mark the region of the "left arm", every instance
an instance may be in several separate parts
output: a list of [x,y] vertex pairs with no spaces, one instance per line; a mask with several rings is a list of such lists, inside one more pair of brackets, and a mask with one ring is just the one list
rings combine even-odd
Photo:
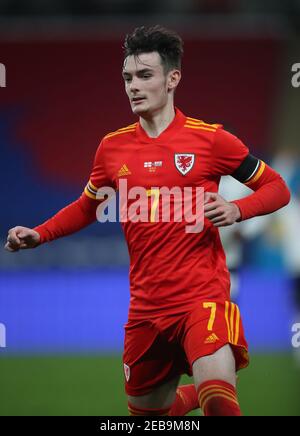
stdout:
[[[229,202],[225,201],[218,193],[205,193],[205,204],[204,209],[205,217],[209,219],[216,227],[227,226],[236,222],[272,213],[287,205],[290,200],[290,193],[286,184],[280,175],[269,166],[249,153],[249,149],[237,138],[227,132],[221,130],[216,141],[213,170],[222,175],[229,174],[237,180],[252,189],[255,192],[244,198]],[[240,163],[235,163],[240,159]]]
[[240,220],[245,220],[256,216],[260,216],[272,213],[284,207],[290,202],[291,194],[286,184],[280,175],[269,166],[264,163],[265,162],[260,161],[260,168],[256,179],[255,175],[250,181],[244,183],[255,192],[246,197],[233,202],[239,209],[241,213],[241,217]]
[[285,182],[280,175],[267,165],[263,163],[264,169],[260,178],[256,181],[246,184],[255,192],[248,196],[238,200],[228,202],[216,193],[205,193],[205,204],[204,208],[205,216],[217,227],[227,226],[239,221],[247,220],[247,219],[272,213],[287,205],[290,200],[290,193]]

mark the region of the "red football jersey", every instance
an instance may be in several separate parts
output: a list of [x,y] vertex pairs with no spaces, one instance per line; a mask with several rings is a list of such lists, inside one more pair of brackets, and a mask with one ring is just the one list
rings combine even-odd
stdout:
[[[90,198],[96,198],[96,190],[104,186],[110,186],[117,190],[121,179],[127,180],[128,189],[139,186],[150,191],[153,187],[181,187],[200,187],[209,192],[217,192],[221,176],[231,174],[239,167],[249,153],[248,148],[236,137],[224,130],[221,125],[208,123],[188,117],[176,108],[176,116],[170,125],[156,138],[150,138],[138,122],[105,136],[97,150],[93,170],[85,192]],[[209,220],[205,219],[203,231],[196,233],[186,233],[186,222],[135,222],[129,221],[121,223],[127,241],[130,258],[130,298],[129,321],[160,316],[164,314],[178,314],[190,310],[200,301],[226,301],[230,299],[230,278],[218,230]]]

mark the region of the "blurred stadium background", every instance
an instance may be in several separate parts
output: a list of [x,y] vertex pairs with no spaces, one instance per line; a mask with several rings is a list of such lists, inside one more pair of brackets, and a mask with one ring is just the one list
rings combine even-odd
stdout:
[[[292,204],[282,212],[235,226],[222,232],[231,270],[233,298],[240,304],[252,356],[251,366],[239,374],[239,390],[244,415],[300,415],[300,351],[291,347],[292,325],[300,320],[300,183],[299,126],[300,88],[291,87],[292,65],[300,61],[300,1],[259,0],[153,0],[149,2],[134,0],[0,0],[0,62],[6,66],[6,87],[0,88],[0,173],[1,195],[0,238],[4,245],[8,229],[16,225],[33,227],[79,196],[88,179],[96,147],[104,134],[132,122],[133,118],[124,92],[121,74],[123,36],[137,25],[160,24],[177,30],[185,40],[183,80],[177,94],[177,105],[188,115],[211,122],[221,122],[249,145],[251,151],[281,171],[293,193]],[[6,328],[6,345],[0,338],[0,415],[127,415],[127,406],[123,386],[123,373],[121,355],[129,298],[127,250],[119,224],[95,224],[78,234],[33,250],[12,254],[0,249],[0,324]],[[228,199],[244,195],[244,188],[225,178],[221,191]]]

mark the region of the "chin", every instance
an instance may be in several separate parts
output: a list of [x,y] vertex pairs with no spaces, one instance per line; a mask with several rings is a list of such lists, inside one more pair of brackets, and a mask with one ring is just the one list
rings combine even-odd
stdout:
[[149,113],[149,108],[135,107],[133,107],[132,110],[134,114],[139,116]]

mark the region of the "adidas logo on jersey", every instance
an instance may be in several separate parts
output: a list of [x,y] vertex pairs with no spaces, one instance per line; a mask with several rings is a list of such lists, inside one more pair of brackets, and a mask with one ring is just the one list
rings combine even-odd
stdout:
[[206,338],[205,342],[203,343],[207,344],[216,343],[219,339],[217,335],[213,333],[214,334],[212,334]]
[[118,172],[118,177],[121,177],[127,175],[131,175],[131,173],[126,164],[124,164],[120,169]]

